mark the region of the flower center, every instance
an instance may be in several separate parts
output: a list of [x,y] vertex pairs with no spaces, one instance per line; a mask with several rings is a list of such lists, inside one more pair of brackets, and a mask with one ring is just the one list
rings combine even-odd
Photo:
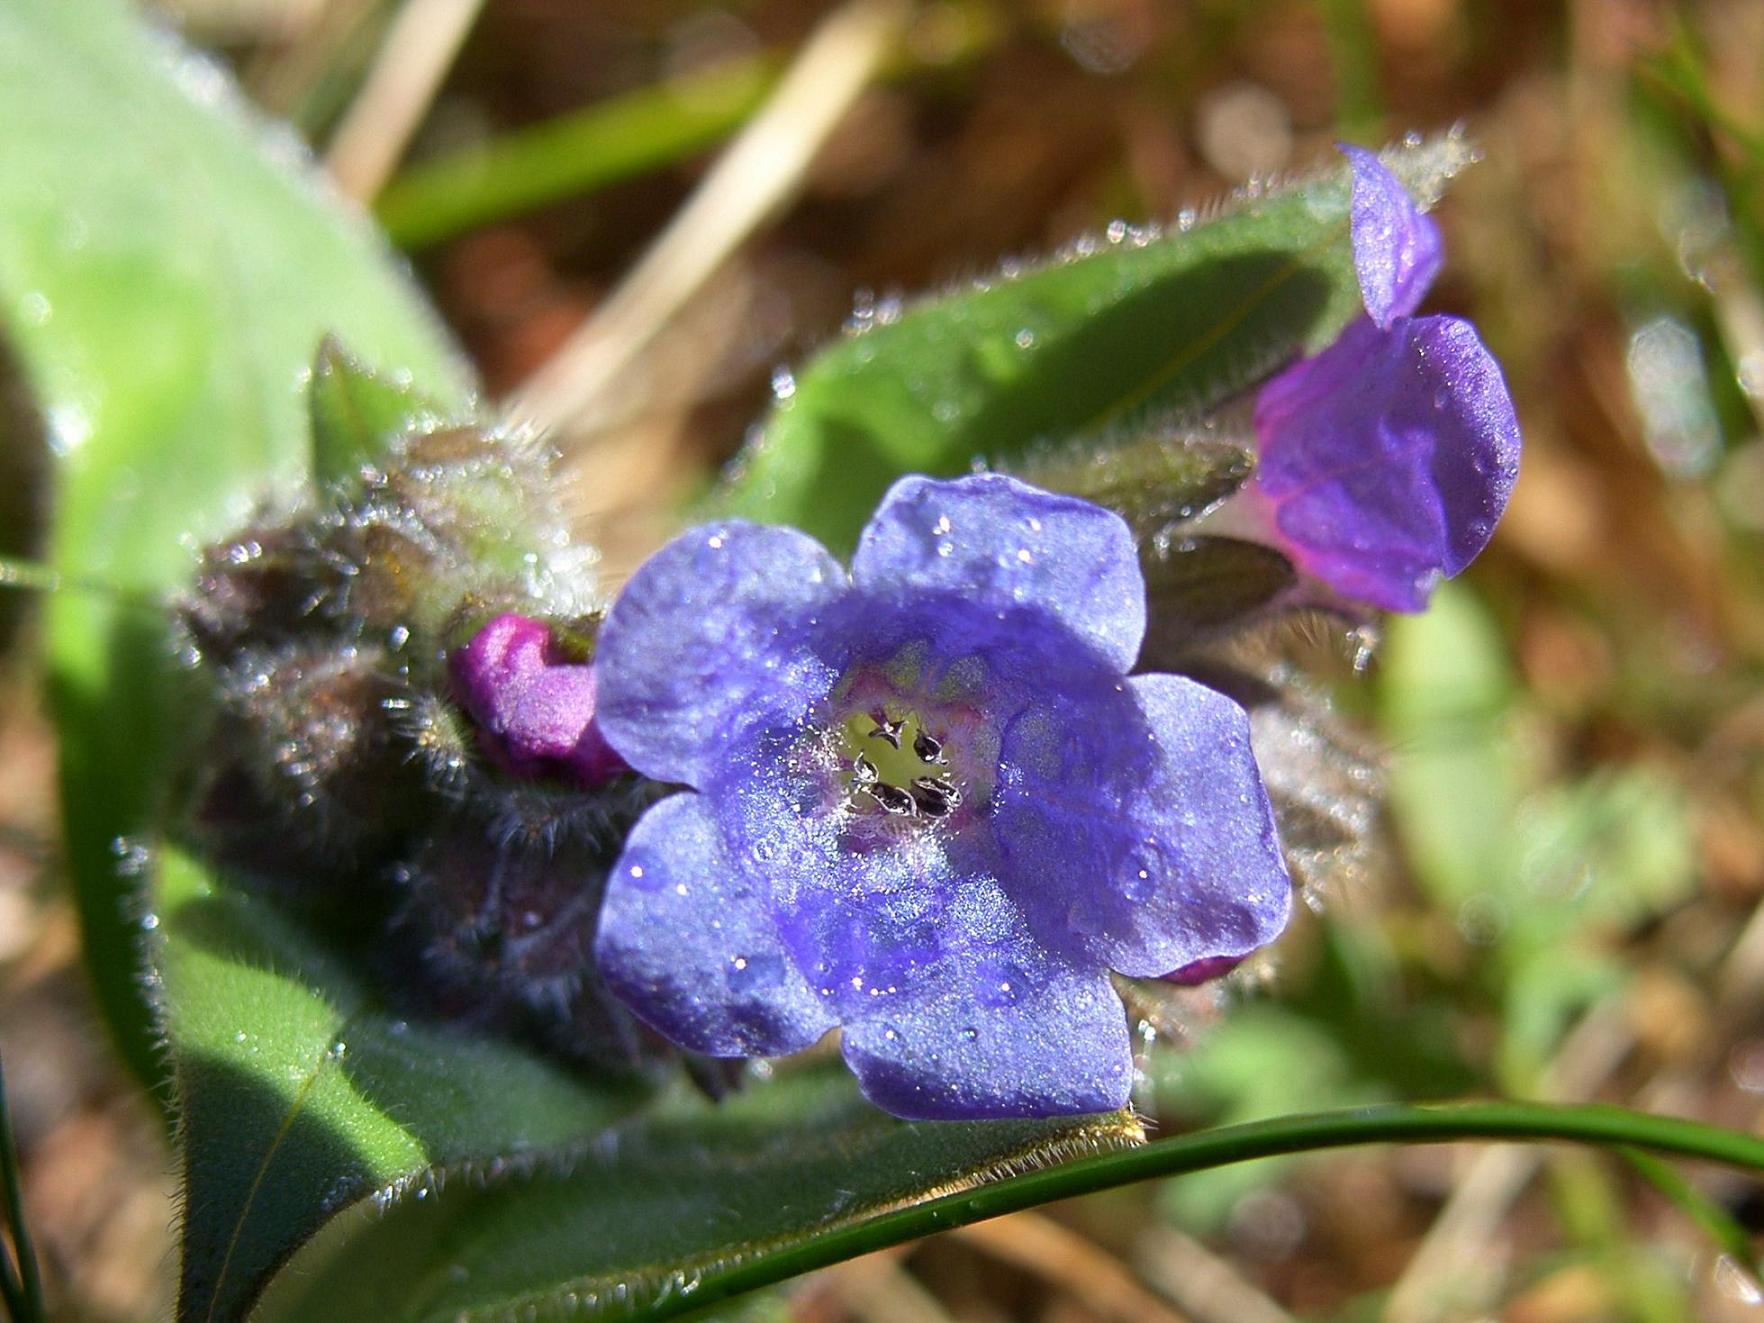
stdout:
[[939,819],[949,816],[962,802],[961,786],[953,776],[942,733],[933,732],[919,713],[890,704],[850,714],[839,728],[843,783],[854,809],[897,816]]

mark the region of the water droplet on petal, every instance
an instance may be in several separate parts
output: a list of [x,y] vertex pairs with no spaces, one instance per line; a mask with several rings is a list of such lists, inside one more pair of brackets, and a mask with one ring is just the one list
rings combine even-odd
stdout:
[[1154,841],[1147,840],[1129,849],[1115,869],[1114,878],[1118,891],[1130,902],[1138,904],[1148,901],[1155,894],[1168,870],[1165,862]]
[[776,987],[783,981],[785,974],[785,962],[783,957],[775,954],[758,954],[754,955],[737,955],[730,961],[727,973],[727,984],[733,990],[756,992]]
[[980,961],[976,969],[975,998],[981,1005],[998,1008],[1015,1005],[1024,990],[1024,981],[1020,971],[1007,961],[989,959]]

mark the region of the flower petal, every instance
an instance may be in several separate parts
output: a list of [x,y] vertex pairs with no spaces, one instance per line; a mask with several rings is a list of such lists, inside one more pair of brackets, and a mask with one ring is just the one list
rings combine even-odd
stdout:
[[1388,332],[1359,321],[1324,353],[1294,365],[1263,388],[1254,411],[1261,452],[1255,486],[1270,502],[1277,534],[1301,567],[1345,596],[1395,610],[1421,610],[1436,580],[1464,569],[1488,542],[1517,478],[1520,449],[1519,425],[1498,365],[1467,322],[1448,316],[1401,320]]
[[1437,225],[1419,210],[1405,188],[1373,152],[1344,144],[1339,148],[1348,158],[1352,167],[1351,230],[1356,270],[1366,311],[1381,329],[1416,310],[1443,262],[1443,245]]
[[1290,914],[1291,890],[1267,795],[1251,751],[1247,714],[1228,697],[1184,677],[1156,674],[1133,677],[1123,689],[1023,714],[1008,730],[1002,751],[1008,772],[994,816],[1003,869],[1043,943],[1076,959],[1088,958],[1129,975],[1153,978],[1215,957],[1241,957],[1279,936]]
[[724,850],[721,832],[703,797],[689,791],[652,806],[638,823],[609,879],[594,952],[606,983],[633,1012],[673,1042],[689,1049],[724,1057],[788,1054],[810,1046],[836,1023],[783,947],[761,882],[744,873]]
[[842,1048],[867,1097],[893,1114],[911,1119],[972,1119],[1100,1112],[1126,1104],[1132,1075],[1131,1045],[1123,1007],[1102,969],[1079,967],[1039,947],[1015,906],[996,881],[982,877],[962,880],[954,889],[954,907],[972,913],[943,930],[939,947],[918,965],[912,981],[893,996],[878,997],[865,1014],[846,1014]]
[[637,770],[653,778],[701,787],[723,762],[732,731],[755,717],[791,718],[827,692],[835,676],[803,645],[800,630],[816,609],[838,598],[849,587],[845,572],[816,541],[792,529],[734,522],[698,527],[673,540],[640,567],[613,604],[600,635],[595,661],[599,687],[598,721],[609,742]]
[[1045,492],[1003,475],[986,474],[945,481],[909,475],[891,488],[863,533],[851,567],[854,585],[881,598],[946,593],[995,611],[1038,610],[1052,616],[1124,673],[1134,663],[1145,628],[1145,592],[1134,541],[1126,523],[1112,512],[1076,498]]

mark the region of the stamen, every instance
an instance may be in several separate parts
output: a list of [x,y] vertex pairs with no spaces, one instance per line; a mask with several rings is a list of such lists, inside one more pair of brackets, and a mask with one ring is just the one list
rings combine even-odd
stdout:
[[923,717],[917,712],[883,704],[849,711],[842,723],[844,764],[843,788],[852,806],[861,812],[882,813],[891,817],[936,821],[948,818],[966,801],[962,781],[953,771],[954,756],[941,738],[930,733]]
[[914,815],[918,806],[913,795],[898,787],[887,782],[879,782],[873,785],[864,787],[864,792],[872,796],[886,813],[902,815]]
[[912,797],[921,812],[930,817],[945,817],[960,804],[960,792],[954,784],[941,777],[919,777],[913,781]]

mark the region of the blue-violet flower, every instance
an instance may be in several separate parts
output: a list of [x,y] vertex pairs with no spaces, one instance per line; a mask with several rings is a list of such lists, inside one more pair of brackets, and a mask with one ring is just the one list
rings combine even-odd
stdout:
[[599,641],[600,721],[610,743],[641,774],[691,788],[648,809],[611,874],[595,952],[607,984],[645,1021],[683,1047],[721,1057],[790,1054],[841,1026],[843,1054],[872,1101],[906,1118],[971,1118],[1104,1111],[1126,1103],[1133,1069],[1128,1024],[1108,971],[1150,977],[1251,951],[1275,938],[1289,918],[1290,886],[1241,707],[1186,677],[1129,674],[1145,628],[1145,590],[1129,528],[1107,510],[994,474],[943,482],[911,476],[895,484],[864,531],[848,574],[818,543],[796,530],[734,522],[695,528],[642,565],[612,607]]
[[1284,370],[1261,389],[1254,408],[1259,464],[1249,495],[1260,500],[1273,536],[1303,570],[1347,598],[1394,610],[1420,611],[1437,581],[1461,572],[1487,544],[1517,476],[1520,447],[1519,425],[1500,368],[1468,321],[1448,316],[1412,317],[1441,264],[1439,229],[1414,204],[1404,187],[1370,151],[1343,146],[1352,166],[1351,237],[1365,312],[1329,348]]
[[597,680],[592,665],[571,660],[561,651],[550,627],[541,621],[511,613],[495,617],[448,658],[455,696],[476,724],[480,746],[493,763],[516,777],[555,777],[590,789],[629,769],[604,739],[596,719]]

